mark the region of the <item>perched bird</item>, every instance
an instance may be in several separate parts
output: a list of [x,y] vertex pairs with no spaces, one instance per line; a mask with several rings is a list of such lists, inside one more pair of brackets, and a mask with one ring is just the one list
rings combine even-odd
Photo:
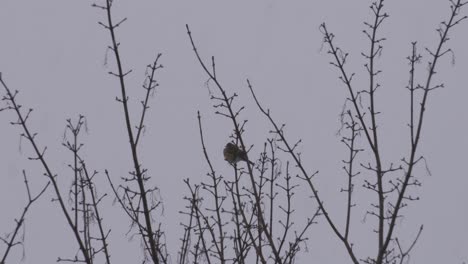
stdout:
[[230,142],[228,143],[227,143],[223,151],[224,156],[225,160],[232,164],[234,164],[240,161],[244,161],[249,163],[254,166],[254,163],[247,159],[247,155],[245,151],[240,149],[238,146]]

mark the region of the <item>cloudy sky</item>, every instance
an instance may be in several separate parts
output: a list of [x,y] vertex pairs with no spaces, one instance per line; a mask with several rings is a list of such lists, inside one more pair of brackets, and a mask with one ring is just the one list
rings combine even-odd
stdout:
[[[360,53],[368,50],[363,21],[371,20],[370,1],[280,1],[276,0],[248,1],[129,1],[115,0],[114,18],[129,18],[118,30],[124,67],[133,70],[127,79],[133,114],[137,115],[143,93],[141,88],[146,66],[161,52],[164,69],[158,72],[159,87],[151,103],[141,154],[143,163],[150,171],[153,183],[160,187],[165,207],[163,221],[168,235],[167,242],[174,260],[182,230],[178,223],[184,219],[178,212],[184,208],[183,194],[187,192],[182,180],[189,177],[194,182],[202,180],[207,170],[199,140],[196,113],[199,109],[203,116],[208,150],[219,173],[230,176],[230,166],[224,162],[221,151],[232,129],[228,120],[214,114],[207,79],[194,55],[184,26],[189,24],[201,55],[206,59],[216,56],[218,77],[229,92],[240,94],[237,104],[247,106],[242,118],[249,119],[246,137],[248,145],[253,144],[252,155],[259,154],[270,127],[255,107],[246,85],[246,78],[250,79],[264,104],[268,106],[279,123],[287,123],[287,133],[292,142],[302,137],[301,153],[309,171],[320,170],[316,184],[335,218],[343,217],[344,197],[339,191],[346,181],[340,161],[348,156],[336,133],[340,126],[339,117],[347,92],[337,77],[337,72],[331,65],[318,26],[325,21],[341,47],[350,53],[348,69],[356,74],[356,85],[366,85],[365,62]],[[88,166],[101,172],[107,168],[116,179],[131,170],[131,162],[121,106],[114,101],[119,92],[117,80],[106,73],[114,69],[112,54],[107,50],[110,40],[108,33],[97,22],[106,20],[103,11],[91,7],[92,1],[28,1],[4,0],[0,2],[0,70],[9,87],[20,91],[19,103],[35,109],[29,126],[37,132],[40,146],[48,146],[47,157],[65,193],[71,182],[71,155],[62,145],[66,119],[82,114],[87,117],[88,133],[82,136]],[[404,243],[410,243],[420,224],[426,227],[412,255],[411,263],[468,263],[468,204],[466,160],[468,118],[466,108],[468,73],[468,22],[451,31],[449,46],[454,52],[441,59],[435,82],[445,82],[445,88],[430,94],[419,154],[425,156],[431,176],[422,164],[416,172],[424,186],[415,192],[422,200],[412,204],[399,224]],[[397,162],[408,154],[408,92],[404,89],[408,81],[407,57],[413,41],[418,41],[420,52],[425,56],[424,48],[434,48],[438,40],[434,29],[449,15],[449,1],[429,0],[399,0],[386,3],[385,10],[391,15],[382,27],[381,36],[386,38],[384,50],[377,64],[383,72],[378,79],[382,86],[377,96],[384,163]],[[0,117],[0,209],[0,234],[8,233],[26,200],[21,172],[26,169],[35,190],[47,182],[40,165],[26,159],[32,152],[26,141],[20,139],[19,129],[8,125],[14,119],[13,112],[1,112]],[[49,201],[55,196],[49,191],[27,215],[25,263],[53,263],[59,257],[74,256],[76,245],[57,205]],[[133,263],[141,257],[138,240],[125,237],[130,222],[110,197],[104,203],[105,220],[112,229],[111,254],[116,263]],[[310,230],[309,252],[298,261],[313,260],[317,263],[345,263],[348,259],[345,250],[323,220]],[[354,238],[358,252],[364,257],[375,249],[375,236],[368,232],[374,223],[365,220],[363,211],[356,213]],[[298,218],[310,215],[312,206],[298,205]],[[362,206],[375,197],[363,190],[359,190]],[[99,192],[110,192],[102,173],[98,183]],[[426,66],[425,62],[418,67],[419,81],[424,79]],[[22,257],[18,247],[10,258],[14,264]]]

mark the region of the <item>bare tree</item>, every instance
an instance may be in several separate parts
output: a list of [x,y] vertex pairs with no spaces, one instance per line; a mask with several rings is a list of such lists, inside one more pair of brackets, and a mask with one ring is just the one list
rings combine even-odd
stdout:
[[[21,235],[21,228],[25,228],[24,227],[27,213],[31,206],[39,199],[49,186],[50,182],[45,185],[38,194],[34,195],[31,192],[29,184],[26,173],[23,169],[23,175],[28,201],[21,214],[19,218],[15,219],[16,226],[12,231],[8,233],[4,236],[0,237],[0,241],[2,241],[6,246],[2,257],[0,261],[0,264],[6,263],[6,260],[13,247],[23,245],[24,239],[25,234],[23,229],[23,235]],[[24,251],[23,254],[24,257]]]
[[[86,120],[84,116],[80,115],[74,124],[70,118],[67,121],[65,136],[71,132],[72,137],[72,141],[68,140],[62,144],[73,154],[73,164],[69,165],[74,174],[74,178],[72,186],[69,192],[72,209],[75,214],[75,227],[82,236],[87,251],[92,261],[95,260],[98,254],[102,254],[106,264],[110,264],[110,253],[108,241],[110,230],[106,229],[104,222],[99,209],[99,204],[108,194],[99,195],[96,190],[95,185],[94,178],[98,175],[97,171],[89,172],[85,161],[79,153],[84,144],[79,142],[79,135],[83,128],[86,128]],[[78,262],[77,256],[73,259],[59,258],[58,261]],[[93,230],[95,226],[98,230]]]
[[[257,263],[294,263],[300,248],[300,244],[307,240],[306,234],[320,214],[318,208],[300,227],[292,220],[296,217],[293,207],[295,192],[297,185],[291,175],[291,169],[288,161],[285,168],[281,168],[276,157],[278,148],[276,139],[268,139],[264,145],[264,149],[255,166],[251,171],[255,178],[252,188],[249,173],[241,164],[233,164],[233,179],[217,174],[214,166],[211,161],[204,142],[202,123],[200,114],[198,114],[200,136],[204,156],[209,168],[207,175],[208,179],[198,184],[192,184],[188,179],[184,180],[190,192],[189,196],[185,197],[189,204],[181,214],[188,215],[188,221],[183,225],[185,230],[178,258],[178,263],[197,263],[201,262],[212,263]],[[258,202],[255,197],[254,188],[257,190]],[[226,108],[225,101],[220,106]],[[242,135],[243,129],[238,132]],[[237,139],[233,133],[232,138]],[[218,114],[227,117],[223,113]],[[250,162],[245,163],[251,166]]]
[[[134,120],[131,120],[130,113],[129,98],[125,78],[132,70],[125,71],[121,58],[121,54],[119,48],[120,44],[117,39],[116,30],[128,19],[124,18],[115,24],[112,15],[113,0],[106,0],[104,5],[94,4],[93,6],[104,11],[106,15],[106,22],[98,22],[109,32],[111,39],[111,44],[108,48],[113,52],[117,69],[115,73],[110,70],[109,74],[116,77],[119,81],[120,97],[115,98],[117,102],[121,103],[123,109],[126,131],[127,131],[133,165],[133,171],[130,172],[128,177],[122,177],[124,183],[115,188],[107,169],[106,174],[116,198],[131,221],[131,225],[136,228],[141,237],[146,254],[145,259],[149,259],[153,264],[168,263],[168,255],[164,240],[164,233],[161,228],[160,220],[158,225],[156,213],[157,209],[161,207],[161,201],[158,197],[158,188],[154,186],[148,186],[151,178],[147,170],[142,165],[140,160],[138,148],[142,134],[145,128],[144,123],[146,114],[149,107],[149,98],[155,91],[158,84],[155,78],[157,70],[163,67],[159,62],[161,54],[158,54],[152,63],[147,66],[147,75],[144,82],[145,98],[141,101],[142,107],[139,119],[136,120],[137,126],[133,126]],[[122,190],[122,194],[119,194],[119,190]]]
[[[10,124],[20,126],[23,130],[21,136],[25,138],[32,144],[34,155],[28,159],[40,161],[50,182],[53,187],[56,197],[54,201],[58,202],[61,209],[79,247],[78,253],[72,258],[58,258],[58,261],[93,263],[96,256],[102,253],[106,262],[110,264],[110,256],[108,238],[110,231],[105,228],[102,217],[99,212],[98,206],[106,195],[100,196],[96,191],[93,180],[97,173],[88,171],[84,157],[79,154],[82,144],[78,142],[78,136],[85,123],[85,118],[80,115],[75,125],[71,120],[67,120],[67,129],[73,136],[72,141],[66,141],[63,145],[73,153],[73,161],[71,167],[73,174],[73,182],[69,198],[71,208],[67,207],[66,200],[62,194],[57,179],[57,174],[52,173],[52,168],[46,159],[45,154],[47,148],[41,150],[36,139],[37,133],[31,132],[27,122],[33,110],[29,109],[25,114],[22,110],[22,106],[15,101],[19,91],[11,91],[0,74],[0,81],[6,94],[3,98],[7,105],[3,110],[13,110],[18,119]],[[136,227],[141,237],[147,254],[153,263],[167,263],[168,255],[165,245],[163,232],[160,224],[155,224],[155,211],[160,208],[161,202],[156,200],[158,188],[146,186],[149,179],[146,169],[142,168],[139,161],[137,147],[144,130],[145,115],[149,107],[149,100],[158,85],[155,79],[157,70],[163,67],[158,62],[162,54],[158,54],[152,64],[148,66],[147,75],[143,86],[145,93],[140,117],[137,121],[136,133],[134,133],[130,118],[127,93],[124,78],[131,71],[124,73],[119,51],[119,44],[116,40],[115,29],[119,27],[126,19],[121,20],[118,24],[113,24],[111,10],[113,1],[107,0],[103,6],[95,4],[93,6],[106,12],[107,23],[99,23],[108,30],[113,44],[108,48],[113,51],[116,59],[117,73],[109,73],[119,78],[122,99],[117,99],[124,107],[124,118],[130,141],[132,159],[134,163],[134,172],[130,172],[130,177],[122,179],[128,184],[135,183],[136,189],[127,185],[114,186],[106,169],[106,174],[116,198],[132,221],[132,227]],[[12,247],[20,243],[15,241],[17,233],[24,221],[24,216],[29,206],[46,190],[45,189],[35,198],[31,198],[11,237],[6,237],[4,241],[8,246],[4,257],[5,259]],[[93,223],[97,223],[97,230],[92,231]],[[121,197],[118,193],[120,189],[124,192]],[[28,185],[28,196],[31,196]]]
[[79,220],[73,217],[72,213],[67,206],[61,193],[57,178],[57,174],[53,173],[51,167],[45,157],[47,147],[41,149],[36,141],[37,133],[31,132],[28,126],[28,120],[34,109],[29,109],[25,115],[21,105],[17,103],[16,98],[18,94],[18,91],[11,91],[0,74],[0,81],[6,94],[2,99],[7,102],[7,107],[3,109],[14,111],[17,117],[16,121],[10,123],[15,126],[20,126],[23,131],[20,136],[27,139],[31,144],[33,148],[33,156],[28,158],[31,160],[38,161],[42,164],[45,171],[44,175],[46,176],[52,185],[56,198],[53,200],[58,203],[64,215],[68,225],[71,229],[75,239],[78,244],[81,256],[76,255],[73,260],[76,262],[84,262],[88,264],[92,264],[92,260],[85,242],[78,229],[78,223],[73,220]]
[[[374,160],[360,166],[375,176],[375,179],[366,178],[364,188],[374,192],[377,196],[377,203],[371,205],[367,213],[376,217],[378,224],[376,228],[378,247],[375,257],[370,256],[364,259],[363,263],[387,263],[402,262],[408,255],[419,237],[422,230],[422,225],[414,241],[407,251],[401,250],[400,245],[394,231],[397,224],[396,219],[402,216],[401,210],[410,202],[418,199],[409,192],[408,188],[420,186],[420,182],[414,174],[414,170],[417,163],[424,159],[422,155],[418,157],[417,150],[420,141],[429,92],[444,86],[441,84],[432,84],[439,58],[452,51],[444,46],[449,39],[448,34],[451,29],[467,18],[466,16],[460,17],[461,8],[468,2],[456,1],[450,1],[450,14],[448,20],[441,22],[437,32],[440,38],[434,50],[426,49],[429,56],[427,75],[423,84],[418,86],[415,82],[415,63],[422,59],[416,50],[416,43],[413,41],[411,54],[408,58],[410,65],[410,81],[408,87],[410,94],[409,116],[410,140],[410,155],[402,158],[401,165],[396,165],[392,162],[388,165],[384,165],[383,154],[379,147],[379,132],[377,102],[375,95],[376,90],[381,87],[377,77],[383,72],[377,69],[376,61],[383,48],[384,37],[379,37],[379,29],[388,15],[384,10],[384,1],[380,0],[373,3],[370,7],[374,15],[373,21],[365,24],[367,28],[364,32],[370,42],[369,52],[361,54],[369,61],[364,65],[369,77],[369,88],[365,90],[358,90],[353,87],[352,80],[354,73],[349,75],[345,68],[347,53],[334,44],[334,35],[328,31],[325,24],[321,25],[324,41],[329,47],[329,52],[333,58],[331,64],[339,70],[341,79],[350,94],[347,100],[351,102],[351,111],[363,132]],[[349,244],[347,236],[335,231],[345,244]],[[361,104],[361,100],[368,99],[368,106],[364,108]],[[418,101],[415,93],[420,91],[422,94]],[[358,263],[353,255],[352,251],[348,250],[354,262]],[[419,111],[414,108],[418,102],[420,106]],[[348,210],[352,209],[348,204]],[[396,245],[400,250],[396,251]]]
[[[206,176],[200,183],[185,179],[187,206],[180,212],[186,219],[181,225],[183,232],[177,258],[178,264],[199,263],[243,264],[250,263],[294,264],[302,261],[301,256],[306,255],[314,224],[321,220],[331,229],[331,234],[339,240],[352,263],[380,264],[407,263],[424,228],[420,226],[410,238],[397,235],[398,221],[405,213],[410,203],[418,199],[413,188],[421,186],[416,172],[418,163],[426,161],[419,151],[428,99],[433,90],[443,87],[442,83],[434,84],[439,58],[453,52],[446,47],[452,29],[468,17],[461,15],[461,10],[468,2],[450,0],[450,14],[437,30],[439,38],[434,49],[426,48],[427,70],[421,83],[416,65],[425,59],[418,53],[416,41],[412,43],[408,62],[409,66],[408,101],[409,152],[399,161],[388,161],[381,147],[383,141],[380,126],[385,120],[380,118],[379,102],[376,95],[378,88],[384,88],[378,79],[382,73],[377,63],[385,41],[380,29],[389,16],[384,9],[384,0],[376,0],[370,7],[372,17],[364,32],[369,42],[368,49],[362,55],[366,61],[364,67],[368,82],[365,89],[358,88],[353,82],[354,74],[347,69],[348,54],[336,44],[335,36],[324,23],[320,25],[323,41],[348,95],[341,116],[340,139],[347,149],[343,162],[344,181],[339,191],[346,195],[344,219],[338,219],[331,214],[330,205],[322,197],[314,179],[318,171],[302,161],[299,149],[302,139],[292,140],[286,134],[285,125],[277,121],[258,96],[251,81],[246,81],[247,91],[257,109],[270,124],[270,134],[260,143],[252,144],[248,136],[248,123],[243,114],[244,106],[239,104],[239,95],[230,91],[225,83],[218,77],[215,58],[204,59],[187,24],[187,34],[196,59],[214,90],[210,95],[215,114],[230,121],[232,132],[226,142],[235,152],[224,154],[232,169],[229,175],[219,174],[219,165],[212,160],[213,150],[207,148],[202,116],[199,111],[197,115],[201,151],[207,166]],[[32,146],[31,160],[41,163],[47,182],[34,196],[24,170],[23,174],[28,200],[12,231],[0,239],[6,247],[0,262],[4,264],[13,247],[22,245],[24,238],[21,234],[28,210],[50,186],[57,204],[61,210],[78,249],[74,256],[57,258],[60,262],[111,263],[111,232],[100,209],[107,195],[98,193],[95,179],[100,173],[89,168],[84,154],[81,134],[86,128],[86,118],[80,114],[75,121],[67,120],[63,145],[72,154],[70,179],[72,183],[67,196],[58,181],[60,178],[46,154],[47,147],[40,147],[36,133],[31,130],[28,121],[33,110],[25,110],[18,102],[18,91],[10,89],[0,73],[0,81],[5,94],[2,99],[5,105],[0,111],[12,111],[15,117],[11,124],[20,128],[21,134]],[[127,133],[132,167],[128,175],[117,180],[105,169],[105,175],[116,202],[120,205],[130,221],[130,232],[139,237],[143,251],[143,263],[172,263],[166,243],[162,216],[163,206],[158,186],[152,181],[156,178],[142,165],[140,149],[151,98],[158,88],[157,75],[163,66],[159,62],[161,54],[156,55],[146,69],[140,110],[134,120],[131,113],[132,103],[126,77],[132,72],[124,67],[117,31],[127,18],[114,22],[112,0],[103,0],[103,4],[92,4],[104,12],[105,22],[98,22],[109,34],[111,42],[107,49],[113,54],[115,70],[108,72],[118,80],[116,101],[122,106],[124,128]],[[366,216],[372,217],[372,224],[364,226],[375,233],[375,249],[371,252],[357,248],[355,240],[355,219],[362,217],[355,210],[356,203],[366,207]],[[311,202],[305,220],[296,213],[297,193],[300,188],[306,189]],[[376,199],[369,204],[356,198],[356,192],[370,191]],[[256,146],[262,149],[257,157],[251,151]],[[370,154],[371,159],[367,161],[361,153]]]
[[[9,241],[3,240],[8,246],[2,261],[4,262],[12,246],[20,244],[22,242],[15,242],[16,236],[24,221],[25,215],[29,208],[45,191],[51,183],[56,196],[53,201],[58,202],[61,209],[79,247],[78,253],[72,258],[58,258],[58,261],[73,262],[83,262],[89,264],[93,263],[93,260],[98,253],[103,252],[106,258],[108,264],[110,264],[110,256],[108,252],[106,239],[108,234],[104,234],[104,228],[102,224],[102,219],[99,215],[98,205],[102,197],[99,197],[93,188],[92,178],[97,174],[89,175],[84,161],[78,154],[83,144],[78,144],[78,136],[84,123],[84,117],[80,116],[76,124],[72,124],[71,120],[68,120],[67,128],[74,134],[73,143],[68,141],[63,145],[74,153],[74,165],[69,167],[73,168],[74,176],[73,188],[70,192],[72,195],[72,207],[68,208],[66,204],[65,199],[61,193],[57,178],[57,174],[53,174],[45,155],[47,148],[40,150],[36,138],[37,134],[30,131],[27,121],[34,109],[30,109],[23,115],[22,106],[15,101],[19,91],[12,92],[0,74],[0,81],[6,93],[2,100],[7,101],[7,106],[1,110],[9,110],[14,111],[17,117],[17,121],[10,122],[12,125],[21,127],[23,131],[20,136],[27,139],[31,144],[33,148],[33,156],[28,158],[31,160],[40,161],[45,171],[44,175],[50,180],[38,195],[32,197],[25,172],[24,175],[29,201],[23,212]],[[90,224],[93,219],[97,220],[100,232],[99,237],[95,237],[90,230]],[[99,248],[95,248],[91,240],[99,240],[103,245]],[[92,196],[91,204],[85,196],[88,191]]]
[[[389,15],[384,10],[384,0],[372,2],[370,8],[373,14],[372,22],[364,22],[366,28],[363,33],[369,38],[369,51],[362,54],[368,62],[364,65],[369,78],[368,89],[358,91],[352,84],[354,73],[349,74],[345,66],[349,55],[334,44],[334,35],[328,31],[326,24],[322,24],[320,28],[333,59],[331,64],[339,70],[340,78],[349,92],[347,100],[351,105],[343,111],[342,123],[344,130],[349,130],[350,136],[343,136],[342,140],[349,150],[349,157],[344,163],[344,169],[348,177],[346,187],[341,190],[347,194],[347,209],[344,230],[329,213],[312,179],[316,172],[311,175],[296,150],[300,142],[290,143],[284,131],[284,125],[278,125],[270,111],[261,104],[255,93],[251,82],[247,79],[247,85],[258,108],[273,127],[273,134],[280,149],[289,155],[294,165],[300,172],[299,178],[305,181],[317,203],[319,209],[314,216],[319,213],[323,215],[326,222],[345,247],[352,262],[373,264],[392,263],[403,263],[409,256],[423,229],[422,224],[413,241],[407,248],[403,247],[394,231],[397,226],[397,219],[403,216],[402,209],[408,206],[408,202],[420,199],[412,194],[411,188],[420,186],[420,182],[414,173],[415,167],[424,158],[416,152],[421,138],[425,111],[429,92],[444,86],[441,84],[433,84],[438,59],[452,50],[445,48],[450,30],[468,17],[459,15],[466,2],[451,0],[449,18],[441,23],[437,30],[439,41],[434,50],[426,49],[429,56],[428,71],[423,84],[419,86],[415,80],[415,64],[423,59],[417,52],[415,42],[412,43],[411,54],[408,58],[410,66],[410,81],[407,88],[410,92],[409,119],[410,136],[409,145],[410,153],[399,162],[387,164],[379,145],[381,141],[379,134],[378,102],[375,95],[377,88],[381,87],[377,77],[383,72],[377,68],[376,61],[382,51],[385,38],[380,36],[380,28]],[[353,200],[354,185],[353,178],[361,173],[356,170],[357,165],[365,171],[363,188],[375,193],[377,197],[376,202],[370,204],[367,213],[377,219],[376,233],[378,246],[374,256],[361,257],[355,250],[350,234],[353,207],[358,201]],[[266,221],[261,192],[262,178],[254,177],[252,166],[247,163],[247,171],[239,170],[241,174],[246,173],[251,181],[251,187],[247,194],[251,200],[251,206],[255,209],[252,214],[256,217],[257,236],[247,236],[246,244],[251,243],[262,264],[271,259],[276,263],[289,263],[287,258],[281,255],[281,245],[273,243],[272,224]],[[232,138],[243,150],[247,149],[243,136],[245,121],[241,123],[237,120],[244,106],[237,110],[233,110],[233,102],[238,94],[229,95],[216,76],[215,59],[211,58],[211,69],[207,66],[200,56],[188,26],[187,31],[195,54],[202,68],[219,91],[219,96],[213,95],[211,99],[220,103],[215,103],[216,113],[232,120],[234,131]],[[356,155],[362,151],[370,151],[374,160],[356,164]],[[194,191],[189,199],[192,205],[201,200]],[[357,142],[362,134],[368,147],[357,147]],[[265,257],[261,240],[270,248],[270,254]],[[288,181],[286,187],[286,201],[290,200],[291,188]],[[244,224],[248,226],[247,231],[251,230],[249,218],[243,216]],[[211,171],[210,175],[215,179],[212,164],[208,161]],[[233,207],[243,213],[242,208],[238,209],[239,203]],[[238,169],[235,165],[235,176],[237,180]],[[239,193],[228,188],[227,190],[239,195]],[[209,229],[210,225],[206,223],[203,228]],[[196,212],[200,207],[192,207]],[[203,236],[203,232],[198,232],[198,236]],[[286,181],[290,179],[287,172]],[[419,104],[419,111],[415,108]]]

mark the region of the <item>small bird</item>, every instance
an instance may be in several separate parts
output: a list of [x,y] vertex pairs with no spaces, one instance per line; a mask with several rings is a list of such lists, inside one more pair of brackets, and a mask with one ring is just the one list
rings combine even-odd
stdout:
[[243,150],[242,150],[236,145],[230,142],[228,143],[227,143],[223,151],[224,156],[225,160],[232,164],[234,164],[240,161],[244,161],[249,163],[254,166],[254,163],[247,159],[247,153]]

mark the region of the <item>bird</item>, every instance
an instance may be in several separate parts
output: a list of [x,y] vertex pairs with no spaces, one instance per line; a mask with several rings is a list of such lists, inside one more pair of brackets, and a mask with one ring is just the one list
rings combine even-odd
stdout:
[[231,142],[229,142],[229,144],[228,142],[224,148],[223,153],[223,154],[226,161],[232,164],[235,164],[240,161],[244,161],[249,163],[254,166],[254,163],[247,159],[247,153],[243,150],[241,150],[238,146]]

